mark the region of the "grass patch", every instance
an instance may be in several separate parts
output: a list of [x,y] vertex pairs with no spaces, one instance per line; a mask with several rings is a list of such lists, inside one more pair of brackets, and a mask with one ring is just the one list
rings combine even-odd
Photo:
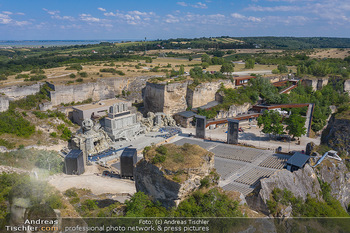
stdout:
[[195,145],[186,143],[182,146],[178,146],[174,144],[170,144],[162,145],[158,147],[146,147],[144,151],[144,156],[146,160],[152,162],[150,163],[163,167],[161,168],[172,172],[172,175],[169,176],[169,178],[179,183],[185,180],[187,176],[186,169],[197,168],[201,167],[205,161],[204,156],[213,156],[213,154],[204,149],[197,145]]

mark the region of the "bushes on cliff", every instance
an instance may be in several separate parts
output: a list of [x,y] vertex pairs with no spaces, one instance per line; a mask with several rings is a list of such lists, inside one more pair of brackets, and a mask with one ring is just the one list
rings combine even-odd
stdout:
[[118,70],[117,70],[113,68],[103,68],[105,69],[100,69],[100,72],[105,72],[114,74],[118,74],[122,76],[126,74],[122,71]]
[[126,201],[126,217],[238,217],[243,216],[238,207],[239,206],[238,202],[232,200],[224,193],[215,188],[208,191],[204,191],[200,190],[195,192],[185,200],[180,203],[178,207],[174,207],[171,209],[167,210],[158,203],[153,203],[150,197],[142,192],[138,192],[128,201]]
[[292,216],[297,217],[349,217],[348,213],[342,208],[340,203],[335,198],[331,196],[329,187],[326,183],[322,183],[321,185],[323,197],[325,201],[321,201],[308,195],[305,201],[300,197],[295,197],[289,190],[285,189],[283,190],[276,188],[273,190],[271,199],[267,201],[267,205],[271,214],[274,216],[279,216],[279,212],[283,206],[285,207],[291,205],[293,210],[292,211]]
[[22,117],[22,115],[15,111],[11,110],[1,113],[0,114],[0,134],[6,133],[13,134],[14,134],[21,137],[28,137],[34,133],[35,131],[35,126],[31,124],[31,123]]
[[20,108],[22,109],[29,110],[35,108],[37,108],[39,103],[44,100],[50,100],[48,92],[52,90],[52,89],[45,84],[46,85],[41,86],[40,90],[38,93],[31,95],[26,96],[26,97],[19,100],[14,101],[10,102],[10,109]]

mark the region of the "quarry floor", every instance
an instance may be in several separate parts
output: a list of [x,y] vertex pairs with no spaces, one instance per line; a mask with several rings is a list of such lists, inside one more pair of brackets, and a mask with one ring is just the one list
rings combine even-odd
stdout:
[[48,182],[61,192],[65,192],[66,190],[71,188],[84,189],[90,189],[94,195],[108,194],[112,194],[116,197],[112,199],[114,199],[123,202],[130,197],[124,194],[128,194],[133,195],[136,191],[134,181],[126,179],[110,178],[112,177],[102,176],[98,165],[94,165],[90,166],[87,166],[84,174],[80,175],[70,175],[62,174],[51,176]]

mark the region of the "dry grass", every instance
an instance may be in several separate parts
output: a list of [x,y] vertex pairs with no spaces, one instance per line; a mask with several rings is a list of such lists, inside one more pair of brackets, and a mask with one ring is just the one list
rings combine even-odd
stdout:
[[312,58],[321,58],[319,59],[326,58],[338,58],[343,59],[346,57],[350,56],[350,49],[341,49],[331,48],[329,49],[315,49],[313,53],[310,55],[308,55]]
[[344,111],[340,113],[337,113],[335,117],[336,117],[336,119],[350,120],[350,109],[345,111]]

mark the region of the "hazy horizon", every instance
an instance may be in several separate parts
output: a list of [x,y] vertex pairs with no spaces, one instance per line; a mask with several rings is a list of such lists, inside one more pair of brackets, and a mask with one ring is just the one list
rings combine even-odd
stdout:
[[58,1],[34,0],[29,3],[24,0],[18,0],[12,1],[0,0],[0,40],[112,40],[116,38],[150,38],[150,40],[172,38],[216,37],[223,35],[235,37],[273,36],[314,37],[331,37],[350,38],[350,3],[338,0],[333,1],[317,0],[252,0],[248,1],[210,0],[190,0],[168,1],[152,0],[148,1],[132,0],[122,2],[109,0],[99,1],[70,1],[64,0]]

